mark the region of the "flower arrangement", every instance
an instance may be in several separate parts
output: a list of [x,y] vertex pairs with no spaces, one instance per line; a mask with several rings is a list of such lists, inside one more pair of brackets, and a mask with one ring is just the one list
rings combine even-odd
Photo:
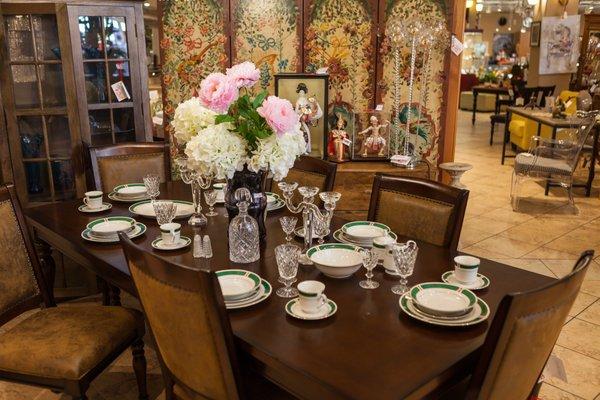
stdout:
[[300,127],[299,117],[289,101],[275,96],[269,96],[264,90],[252,98],[247,91],[260,79],[260,72],[252,62],[244,62],[227,69],[225,73],[211,73],[201,83],[198,95],[178,105],[175,111],[173,125],[175,136],[179,144],[184,144],[189,166],[203,174],[219,179],[232,178],[236,171],[241,171],[246,166],[251,172],[270,171],[276,181],[283,179],[298,157],[305,152],[306,146]]

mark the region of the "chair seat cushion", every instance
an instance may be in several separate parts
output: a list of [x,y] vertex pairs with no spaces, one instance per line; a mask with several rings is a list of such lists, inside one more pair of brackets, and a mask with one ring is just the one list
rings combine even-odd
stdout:
[[571,168],[565,161],[556,159],[541,157],[536,157],[530,153],[519,153],[515,159],[515,172],[520,173],[534,172],[541,173],[548,173],[564,175],[571,175]]
[[121,346],[126,344],[144,333],[137,330],[143,326],[143,317],[138,311],[120,307],[93,305],[75,305],[42,309],[0,334],[0,370],[27,375],[49,378],[70,379],[77,380]]

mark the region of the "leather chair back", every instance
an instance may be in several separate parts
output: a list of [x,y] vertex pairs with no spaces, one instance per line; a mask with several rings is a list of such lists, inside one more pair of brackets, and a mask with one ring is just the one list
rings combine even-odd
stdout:
[[133,244],[125,234],[121,233],[120,238],[134,283],[148,323],[154,337],[165,374],[175,385],[174,392],[184,392],[188,398],[239,399],[238,384],[240,382],[230,323],[225,308],[219,284],[214,272],[194,269],[171,263]]
[[129,143],[89,148],[95,189],[109,193],[116,186],[120,184],[142,182],[143,177],[149,173],[154,173],[160,176],[162,183],[170,179],[170,166],[169,145],[162,142],[154,143]]
[[397,234],[409,238],[456,250],[461,231],[469,192],[429,180],[388,175],[378,173],[375,177],[372,190],[368,216],[368,220],[386,224]]
[[508,294],[501,301],[483,346],[481,356],[467,391],[467,399],[507,399],[524,400],[529,397],[550,355],[570,310],[576,298],[588,267],[592,260],[594,251],[586,251],[581,256],[570,274],[545,287],[528,292]]
[[0,221],[0,254],[2,254],[2,262],[0,262],[0,325],[13,318],[28,309],[37,307],[44,303],[47,307],[55,304],[46,286],[42,276],[39,262],[32,244],[22,211],[13,185],[2,185],[0,189]]
[[[337,164],[312,157],[303,155],[297,159],[293,167],[289,172],[284,181],[289,183],[296,182],[301,186],[314,186],[319,188],[321,192],[333,190],[337,168]],[[271,181],[267,186],[269,190],[282,196],[282,193],[276,182]],[[322,204],[321,200],[317,198],[316,204]]]

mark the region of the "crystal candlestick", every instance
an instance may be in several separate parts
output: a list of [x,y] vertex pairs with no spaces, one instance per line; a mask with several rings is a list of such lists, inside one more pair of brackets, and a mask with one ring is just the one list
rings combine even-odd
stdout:
[[178,167],[179,173],[183,182],[191,185],[192,197],[194,212],[188,221],[188,224],[193,227],[200,227],[207,224],[207,218],[202,213],[202,207],[201,203],[202,197],[202,190],[211,187],[212,181],[212,176],[204,176],[195,170],[189,167],[187,157],[181,156],[175,160],[175,165]]

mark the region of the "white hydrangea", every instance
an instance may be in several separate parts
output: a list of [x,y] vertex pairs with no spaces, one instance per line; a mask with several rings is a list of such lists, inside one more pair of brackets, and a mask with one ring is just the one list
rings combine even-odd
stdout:
[[248,160],[247,153],[247,141],[237,134],[229,131],[226,124],[221,124],[217,125],[211,125],[206,128],[201,130],[187,142],[185,153],[188,158],[189,166],[204,175],[213,176],[217,179],[233,178],[235,171],[241,171]]
[[192,97],[192,98],[179,104],[176,109],[172,123],[176,138],[179,144],[184,144],[190,141],[192,137],[196,135],[200,130],[214,124],[216,113],[202,105],[198,97]]
[[248,161],[248,168],[252,171],[257,172],[260,170],[269,170],[273,175],[273,180],[280,181],[286,177],[290,168],[292,168],[296,159],[305,152],[306,144],[300,128],[300,124],[298,124],[294,131],[286,133],[282,136],[272,135],[265,139],[260,140],[257,149],[253,152],[251,157]]

